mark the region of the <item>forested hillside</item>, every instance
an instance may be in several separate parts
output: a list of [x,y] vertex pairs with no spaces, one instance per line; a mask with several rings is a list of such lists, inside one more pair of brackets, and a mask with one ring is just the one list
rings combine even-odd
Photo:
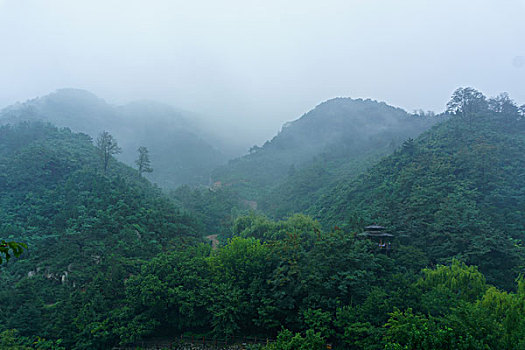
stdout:
[[416,136],[438,120],[431,114],[410,115],[403,110],[377,101],[345,98],[337,98],[322,103],[298,119],[283,126],[280,133],[261,147],[255,146],[250,150],[250,154],[234,160],[214,171],[213,176],[214,181],[220,181],[222,186],[233,187],[244,199],[258,202],[265,212],[279,217],[306,209],[314,198],[338,178],[354,176],[380,157],[391,152],[407,138]]
[[353,181],[343,181],[330,191],[324,193],[322,199],[307,211],[326,224],[337,225],[347,224],[357,217],[367,222],[375,222],[385,225],[395,232],[401,242],[421,248],[432,263],[444,263],[456,258],[479,266],[491,282],[503,286],[510,287],[522,266],[525,225],[525,120],[522,113],[505,94],[489,101],[478,92],[459,89],[449,104],[450,119],[438,125],[414,140],[408,140],[392,155],[384,159],[366,173]]
[[0,304],[0,329],[17,329],[21,335],[31,337],[36,335],[54,339],[63,339],[67,349],[76,344],[85,348],[106,348],[106,336],[108,325],[106,320],[112,309],[123,297],[124,280],[139,271],[141,263],[167,249],[199,242],[194,221],[161,196],[159,190],[154,188],[135,171],[114,160],[110,162],[107,174],[103,174],[100,157],[89,136],[39,123],[25,123],[14,126],[0,126],[0,238],[26,243],[29,247],[18,260],[12,260],[1,269]]
[[[9,349],[107,349],[117,346],[133,346],[145,341],[169,343],[175,346],[182,335],[201,339],[268,338],[274,341],[246,346],[258,350],[305,349],[322,350],[329,344],[335,349],[391,350],[406,349],[523,349],[525,336],[524,228],[525,108],[518,108],[505,94],[490,100],[470,88],[456,90],[442,122],[414,139],[410,138],[360,176],[348,176],[348,172],[334,173],[334,181],[319,189],[318,199],[306,209],[318,220],[300,213],[274,221],[251,210],[234,186],[217,186],[204,191],[182,186],[170,195],[197,215],[189,216],[134,170],[111,158],[105,172],[102,157],[89,136],[41,123],[25,123],[0,127],[0,238],[28,244],[23,254],[0,267],[0,346]],[[362,232],[369,223],[383,224],[387,233],[378,238]],[[219,233],[220,243],[212,247],[203,237]],[[301,169],[304,178],[315,177],[314,166]]]
[[199,136],[201,130],[182,112],[162,104],[148,101],[134,102],[121,106],[113,106],[87,91],[75,89],[63,89],[51,94],[7,107],[0,112],[0,124],[39,120],[49,122],[60,127],[67,127],[76,132],[86,133],[95,139],[104,129],[115,136],[122,148],[122,154],[118,155],[119,159],[132,166],[137,158],[137,149],[141,146],[148,147],[154,171],[146,176],[152,181],[158,183],[161,187],[172,188],[183,184],[208,185],[211,170],[227,161],[226,156]]

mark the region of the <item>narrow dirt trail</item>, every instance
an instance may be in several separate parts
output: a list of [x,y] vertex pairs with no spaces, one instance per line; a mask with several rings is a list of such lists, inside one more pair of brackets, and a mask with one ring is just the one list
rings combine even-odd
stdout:
[[212,234],[214,235],[209,235],[205,237],[205,238],[209,239],[212,243],[212,249],[217,249],[219,242],[217,238],[219,236],[216,234]]

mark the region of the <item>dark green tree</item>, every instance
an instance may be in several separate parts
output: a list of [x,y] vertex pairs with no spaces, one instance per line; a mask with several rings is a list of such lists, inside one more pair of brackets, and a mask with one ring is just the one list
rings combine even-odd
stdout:
[[141,177],[143,173],[149,173],[153,172],[153,169],[151,168],[151,164],[149,156],[149,151],[146,147],[142,146],[138,148],[139,156],[137,160],[134,162],[136,163],[138,167],[139,174]]
[[121,153],[121,149],[118,144],[114,137],[106,131],[102,131],[97,138],[96,143],[96,147],[98,148],[100,156],[102,160],[104,173],[106,173],[108,167],[109,161],[113,155]]

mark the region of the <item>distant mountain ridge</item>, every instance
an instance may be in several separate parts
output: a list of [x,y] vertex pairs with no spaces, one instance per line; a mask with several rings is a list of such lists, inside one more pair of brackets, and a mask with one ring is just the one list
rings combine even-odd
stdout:
[[15,124],[22,121],[44,120],[60,127],[67,127],[76,132],[83,132],[95,139],[101,131],[106,130],[113,134],[124,151],[118,158],[128,164],[134,166],[138,146],[144,146],[149,149],[154,172],[146,176],[163,187],[172,188],[182,184],[208,184],[210,171],[227,160],[226,156],[198,135],[199,131],[181,112],[169,106],[159,103],[147,101],[135,101],[122,106],[113,106],[88,91],[77,89],[61,89],[51,94],[7,107],[0,111],[0,124]]
[[[525,219],[524,213],[525,203],[525,120],[516,108],[502,109],[492,105],[495,101],[490,99],[487,106],[480,107],[476,113],[451,113],[449,119],[435,126],[414,140],[407,140],[396,152],[385,158],[358,177],[339,182],[324,191],[312,206],[305,211],[317,218],[327,226],[347,227],[353,230],[356,222],[376,222],[389,228],[403,244],[414,246],[424,252],[432,263],[448,263],[454,258],[478,265],[491,283],[510,288],[518,274],[522,272]],[[501,275],[501,269],[509,273]]]
[[[262,200],[267,210],[280,215],[304,209],[304,202],[298,206],[292,205],[284,198],[277,198],[283,194],[292,195],[296,189],[290,189],[299,177],[303,176],[305,171],[322,163],[320,173],[313,176],[312,180],[318,184],[302,192],[300,201],[304,201],[326,182],[332,181],[334,176],[351,176],[367,165],[369,160],[390,153],[407,138],[416,136],[436,122],[437,118],[411,115],[402,109],[390,106],[383,102],[368,100],[345,98],[335,98],[322,103],[295,121],[285,124],[280,133],[261,147],[254,146],[249,155],[233,160],[213,172],[213,179],[227,185],[237,186],[247,199]],[[285,202],[284,207],[278,207]],[[271,194],[265,199],[270,190]]]

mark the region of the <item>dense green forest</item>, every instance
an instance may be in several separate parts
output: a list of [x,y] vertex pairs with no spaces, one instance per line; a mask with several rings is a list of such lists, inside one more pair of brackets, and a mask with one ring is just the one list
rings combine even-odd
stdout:
[[349,181],[342,181],[329,192],[324,193],[322,199],[311,207],[308,212],[326,224],[339,224],[360,218],[366,222],[378,222],[395,231],[403,243],[413,245],[424,251],[432,263],[442,263],[454,257],[479,266],[491,283],[510,288],[522,265],[525,197],[525,122],[518,108],[505,95],[486,101],[484,96],[470,97],[479,105],[475,111],[464,112],[454,110],[449,120],[434,127],[416,140],[410,139],[404,142],[401,148],[356,179]]
[[323,192],[330,188],[337,179],[356,175],[383,156],[390,153],[408,137],[415,137],[441,119],[430,113],[409,114],[403,110],[378,101],[344,98],[335,98],[322,103],[295,121],[285,124],[279,134],[260,147],[253,146],[248,155],[232,160],[227,164],[216,169],[212,175],[213,180],[223,187],[232,187],[245,200],[255,201],[268,214],[280,218],[295,212],[304,211]]
[[[111,158],[106,171],[99,151],[89,136],[41,123],[24,123],[0,127],[0,239],[27,244],[19,257],[14,256],[0,267],[0,347],[11,349],[106,349],[150,339],[177,339],[182,334],[218,338],[244,336],[276,339],[270,344],[250,345],[255,349],[324,349],[328,343],[335,349],[525,349],[524,215],[525,201],[525,107],[518,107],[506,94],[490,99],[470,88],[457,89],[442,116],[417,116],[371,101],[338,99],[314,109],[327,120],[304,116],[260,149],[217,170],[224,181],[206,189],[183,186],[166,195],[131,168]],[[360,233],[371,223],[382,224],[391,235],[389,249]],[[355,135],[363,127],[363,138],[354,138],[342,125],[319,127],[334,122],[355,124]],[[305,139],[315,139],[326,132],[326,141],[319,140],[315,150],[303,148]],[[206,236],[218,234],[221,245],[212,247]],[[260,200],[257,210],[250,198]],[[242,182],[245,175],[254,181]],[[340,129],[343,136],[331,133]]]
[[199,185],[207,185],[209,181],[209,174],[216,167],[227,161],[227,156],[215,147],[215,141],[211,142],[208,133],[197,123],[192,122],[192,114],[163,104],[150,101],[136,101],[120,106],[112,105],[85,90],[73,89],[61,89],[51,94],[7,107],[0,111],[0,125],[9,123],[14,124],[25,121],[40,121],[49,122],[60,127],[67,127],[76,132],[86,133],[94,138],[103,130],[107,130],[119,140],[123,151],[117,158],[129,165],[133,165],[139,147],[143,146],[149,149],[154,171],[146,176],[163,188],[174,188],[182,184]]
[[27,243],[28,249],[16,263],[12,260],[1,270],[1,328],[15,328],[22,335],[37,335],[55,339],[62,338],[68,348],[75,342],[83,343],[85,348],[90,348],[94,338],[98,338],[105,332],[102,327],[105,317],[99,310],[111,310],[111,305],[122,297],[124,278],[138,272],[143,262],[166,250],[177,246],[192,245],[199,240],[194,220],[161,196],[160,191],[138,176],[137,172],[113,160],[106,176],[102,172],[100,158],[89,136],[39,123],[0,127],[0,230],[2,238]]

